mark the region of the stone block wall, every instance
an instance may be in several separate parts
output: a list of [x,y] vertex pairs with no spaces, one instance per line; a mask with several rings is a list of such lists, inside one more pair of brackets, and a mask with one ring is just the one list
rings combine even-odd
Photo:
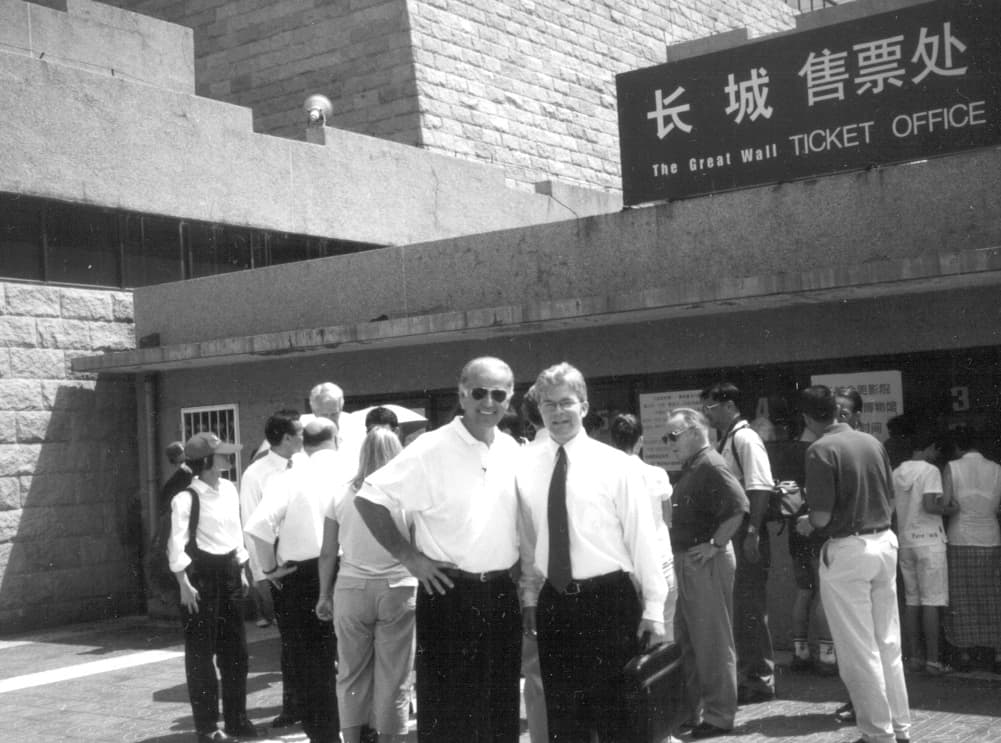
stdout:
[[71,372],[71,358],[108,350],[127,350],[135,347],[131,293],[14,283],[0,283],[0,634],[38,627],[143,610],[139,555],[141,537],[135,397],[131,378],[101,378]]
[[664,62],[668,45],[746,26],[752,36],[792,28],[795,11],[781,0],[596,0],[586,3],[562,0],[509,3],[480,0],[354,0],[351,4],[308,0],[110,0],[113,4],[194,28],[197,93],[254,109],[256,131],[301,139],[304,131],[303,101],[311,92],[327,94],[335,106],[330,125],[504,167],[510,183],[530,189],[535,182],[554,179],[613,190],[620,189],[614,74]]
[[447,154],[503,164],[512,182],[528,184],[546,178],[610,189],[621,188],[615,74],[665,62],[667,45],[745,27],[753,36],[792,27],[792,9],[778,0],[690,0],[668,3],[658,0],[597,0],[588,4],[563,0],[540,0],[530,3],[498,3],[487,0],[422,0],[409,3],[425,147]]

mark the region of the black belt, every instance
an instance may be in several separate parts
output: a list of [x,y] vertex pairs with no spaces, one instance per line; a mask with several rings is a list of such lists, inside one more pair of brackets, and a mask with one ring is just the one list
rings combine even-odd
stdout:
[[884,526],[880,527],[873,527],[861,529],[848,534],[835,536],[831,538],[843,538],[851,536],[870,535],[881,533],[890,529],[890,526]]
[[487,583],[504,578],[511,579],[511,568],[490,571],[478,572],[470,572],[454,568],[443,568],[442,571],[451,578],[473,582]]
[[596,590],[606,585],[612,584],[621,580],[627,574],[620,570],[597,576],[590,578],[578,580],[572,580],[562,592],[551,583],[549,584],[558,594],[572,596],[587,592]]

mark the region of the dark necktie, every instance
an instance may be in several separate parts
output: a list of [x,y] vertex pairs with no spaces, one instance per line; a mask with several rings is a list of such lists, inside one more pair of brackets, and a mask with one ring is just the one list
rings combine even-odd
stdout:
[[572,579],[567,508],[566,501],[567,458],[564,448],[560,445],[549,488],[548,503],[549,549],[547,576],[550,583],[561,593],[565,592],[567,586]]

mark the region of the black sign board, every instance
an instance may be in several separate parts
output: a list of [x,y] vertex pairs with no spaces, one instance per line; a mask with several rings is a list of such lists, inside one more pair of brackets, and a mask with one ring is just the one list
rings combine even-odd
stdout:
[[779,36],[616,76],[624,200],[626,205],[704,194],[893,162],[910,161],[965,149],[1001,144],[1001,0],[939,0],[838,24]]

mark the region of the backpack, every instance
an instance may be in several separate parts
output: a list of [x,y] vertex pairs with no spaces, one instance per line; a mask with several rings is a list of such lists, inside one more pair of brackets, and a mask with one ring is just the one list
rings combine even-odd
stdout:
[[[798,515],[803,511],[805,503],[801,488],[794,480],[780,481],[776,480],[769,493],[768,506],[764,517],[765,521],[783,522]],[[731,453],[741,473],[741,481],[743,481],[743,468],[738,455],[735,444],[735,433],[745,426],[734,429],[730,436]]]
[[[171,531],[171,509],[169,505],[159,515],[148,555],[148,585],[151,596],[155,596],[165,603],[176,603],[180,594],[176,578],[169,566],[168,549]],[[183,492],[188,492],[192,495],[191,510],[189,520],[189,533],[186,551],[194,542],[199,518],[200,500],[196,490],[187,487]]]

